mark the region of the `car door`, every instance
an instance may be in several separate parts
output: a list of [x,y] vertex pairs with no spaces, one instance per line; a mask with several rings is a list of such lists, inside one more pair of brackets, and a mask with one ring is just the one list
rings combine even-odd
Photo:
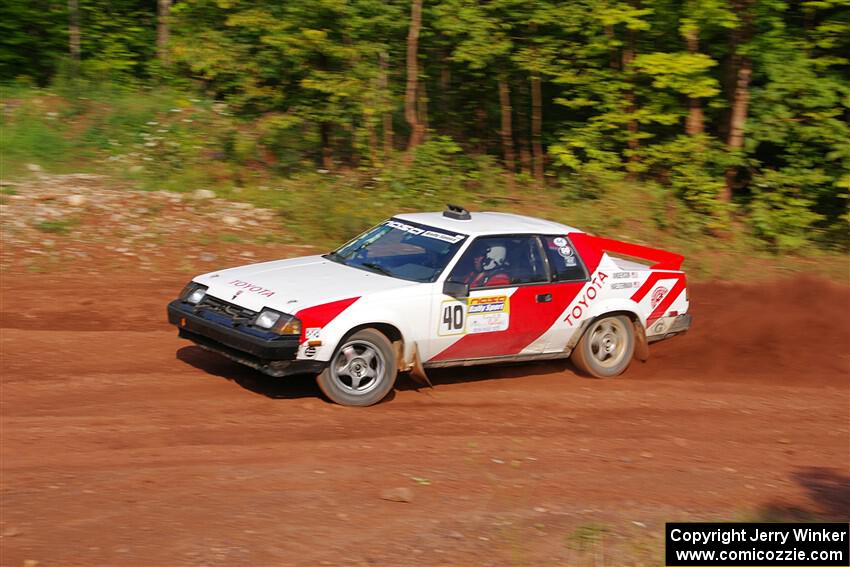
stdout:
[[548,266],[551,280],[551,318],[547,319],[548,325],[531,346],[534,350],[549,353],[558,353],[563,351],[579,327],[580,321],[568,321],[565,317],[567,309],[581,293],[588,281],[589,275],[587,267],[567,235],[542,235],[540,239]]
[[435,325],[425,361],[434,363],[529,354],[543,352],[544,343],[536,344],[536,339],[542,335],[560,313],[552,298],[558,292],[549,280],[549,271],[538,235],[504,235],[480,237],[471,242],[446,278],[450,281],[469,284],[470,288],[468,297],[455,298],[442,293],[442,289],[437,289],[434,297],[431,320]]

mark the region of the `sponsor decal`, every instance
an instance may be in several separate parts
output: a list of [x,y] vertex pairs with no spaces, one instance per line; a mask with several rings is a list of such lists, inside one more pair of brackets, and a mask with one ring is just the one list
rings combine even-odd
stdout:
[[[229,282],[228,284],[236,287],[243,288],[243,289],[239,291],[247,291],[257,293],[262,296],[267,297],[271,297],[276,293],[273,291],[265,288],[261,286],[237,279]],[[234,299],[236,296],[234,294]]]
[[660,286],[652,292],[651,299],[651,308],[655,309],[667,294],[669,290],[666,287]]
[[453,235],[439,232],[432,230],[427,230],[409,225],[396,221],[386,221],[385,225],[414,235],[420,235],[424,237],[431,238],[451,243],[456,243],[463,239],[464,235]]
[[623,289],[629,289],[635,287],[639,284],[636,282],[615,282],[610,285],[612,290]]
[[510,320],[509,299],[507,295],[474,297],[463,300],[450,300],[442,302],[438,331],[438,336],[449,336],[453,335],[483,333],[503,331],[508,329]]
[[317,348],[313,346],[308,346],[304,349],[303,353],[305,357],[311,358],[317,355]]
[[468,303],[468,311],[466,329],[466,333],[482,333],[504,331],[509,327],[509,298],[505,295],[498,296],[469,298]]
[[573,251],[571,247],[565,245],[558,248],[558,252],[561,256],[565,258],[569,258],[573,256]]
[[306,340],[319,340],[322,327],[312,327],[310,328],[306,328],[304,332]]
[[500,312],[505,311],[505,307],[507,302],[507,296],[470,298],[468,301],[468,314],[473,314],[491,312]]
[[637,278],[638,276],[637,272],[615,272],[610,275],[614,279],[620,279]]
[[565,247],[567,244],[567,240],[562,237],[558,237],[553,240],[553,242],[558,248]]
[[596,276],[594,276],[581,295],[567,310],[567,317],[563,320],[573,327],[578,322],[587,311],[590,305],[598,296],[599,292],[602,288],[602,283],[610,276],[600,271]]
[[456,243],[464,237],[460,235],[450,235],[433,231],[427,231],[422,234],[422,236],[439,240],[451,243]]

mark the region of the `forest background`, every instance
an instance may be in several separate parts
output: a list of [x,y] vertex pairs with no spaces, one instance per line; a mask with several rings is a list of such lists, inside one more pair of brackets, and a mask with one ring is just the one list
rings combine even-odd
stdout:
[[3,98],[0,175],[5,180],[37,170],[102,172],[144,190],[213,191],[219,196],[275,208],[284,238],[331,245],[399,210],[441,209],[446,202],[542,216],[610,236],[662,246],[695,256],[688,268],[708,277],[742,275],[753,266],[740,258],[761,258],[787,267],[825,265],[846,273],[850,230],[850,0],[578,0],[574,1],[470,0],[251,0],[5,0],[0,6],[0,81]]

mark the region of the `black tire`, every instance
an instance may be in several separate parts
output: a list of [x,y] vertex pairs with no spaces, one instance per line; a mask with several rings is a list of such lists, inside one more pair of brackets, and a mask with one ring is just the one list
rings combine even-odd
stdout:
[[571,359],[577,368],[585,374],[598,378],[604,378],[616,376],[624,372],[631,362],[634,353],[635,343],[633,322],[627,316],[605,316],[593,321],[587,328],[572,354]]
[[335,403],[348,406],[368,406],[378,403],[387,396],[394,386],[398,373],[394,350],[390,341],[385,335],[374,329],[363,329],[342,340],[324,371],[317,378],[317,383],[324,394]]

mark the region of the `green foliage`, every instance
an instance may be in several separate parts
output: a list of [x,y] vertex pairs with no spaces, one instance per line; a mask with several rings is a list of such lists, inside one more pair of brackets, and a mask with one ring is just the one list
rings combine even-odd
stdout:
[[680,230],[704,229],[710,231],[725,229],[729,227],[729,206],[717,199],[725,186],[724,173],[727,167],[731,165],[729,157],[723,150],[722,146],[707,136],[680,136],[666,143],[653,145],[645,154],[645,165],[659,180],[662,185],[668,187],[681,201],[690,213],[684,217],[685,222],[675,227]]
[[12,80],[35,83],[44,86],[53,78],[68,42],[64,33],[68,15],[63,12],[67,4],[61,0],[43,0],[36,2],[29,0],[4,0],[0,5],[0,81],[7,82]]
[[155,2],[136,0],[80,0],[82,73],[89,77],[120,79],[125,81],[147,76],[147,66],[155,54],[156,22],[156,9]]
[[798,250],[807,246],[814,236],[814,225],[824,218],[814,211],[812,199],[806,195],[806,180],[813,177],[810,173],[803,171],[780,171],[768,170],[755,178],[752,185],[753,197],[750,204],[750,221],[756,236],[765,242],[774,250],[781,253]]
[[[377,192],[394,204],[419,208],[486,188],[497,202],[511,186],[531,187],[529,157],[541,147],[546,154],[546,185],[562,196],[606,207],[624,178],[653,188],[652,213],[656,225],[690,234],[734,230],[738,218],[771,250],[782,251],[810,245],[848,248],[850,235],[850,5],[844,0],[729,2],[722,0],[578,0],[574,2],[503,0],[436,0],[424,3],[418,47],[418,113],[428,129],[428,141],[402,155],[409,132],[403,112],[407,75],[409,0],[292,0],[182,0],[172,5],[170,62],[157,60],[157,3],[146,0],[79,0],[81,59],[79,68],[69,62],[69,3],[57,0],[8,0],[0,6],[0,83],[4,84],[0,174],[21,173],[31,161],[49,168],[108,169],[152,187],[188,190],[207,185],[235,189],[273,185],[280,176],[317,182],[311,203],[330,211],[346,231],[371,220],[372,211],[345,216],[327,188]],[[751,67],[742,148],[733,150],[729,139],[736,66],[745,62]],[[519,175],[507,177],[498,165],[512,146]],[[503,135],[503,116],[512,126],[511,136]],[[627,215],[612,215],[611,222],[627,222]],[[311,178],[318,167],[331,173]],[[733,202],[720,200],[728,188]],[[263,191],[256,199],[275,201]]]
[[754,170],[749,200],[754,230],[772,246],[780,250],[799,247],[812,238],[847,244],[847,196],[846,177],[850,171],[850,123],[846,120],[850,109],[850,82],[831,71],[792,42],[777,45],[771,52],[762,54],[762,68],[767,82],[753,90],[753,107],[754,115],[747,144]]
[[4,88],[4,111],[0,115],[0,176],[5,177],[9,175],[22,172],[26,163],[35,163],[42,166],[51,167],[64,160],[71,144],[65,137],[65,126],[61,118],[61,105],[50,104],[56,99],[31,99],[26,95],[22,98],[5,97],[10,91]]
[[412,162],[409,167],[402,164],[393,170],[393,176],[392,187],[401,194],[412,198],[416,200],[423,199],[427,202],[437,195],[443,193],[445,189],[457,189],[462,179],[462,172],[458,170],[456,159],[463,149],[448,136],[438,136],[430,139],[416,148]]
[[76,219],[56,219],[54,220],[47,220],[36,223],[34,227],[43,232],[52,234],[63,235],[69,234],[72,230],[80,222]]
[[696,98],[703,98],[712,97],[720,93],[718,81],[705,73],[718,63],[707,55],[700,53],[650,53],[637,56],[632,65],[635,70],[652,78],[652,87],[659,89],[669,89],[686,96]]
[[[330,131],[346,153],[363,153],[369,143],[369,131],[375,129],[378,114],[396,106],[387,102],[393,95],[382,91],[378,83],[381,55],[400,48],[405,28],[403,4],[361,0],[348,3],[327,0],[316,5],[264,1],[247,4],[191,0],[174,7],[178,25],[174,51],[177,61],[190,75],[203,80],[209,93],[224,99],[238,112],[252,116],[272,112],[276,117],[268,132],[274,138],[284,129],[297,128]],[[285,143],[279,137],[272,142],[285,164],[295,164],[293,151],[304,150]]]

